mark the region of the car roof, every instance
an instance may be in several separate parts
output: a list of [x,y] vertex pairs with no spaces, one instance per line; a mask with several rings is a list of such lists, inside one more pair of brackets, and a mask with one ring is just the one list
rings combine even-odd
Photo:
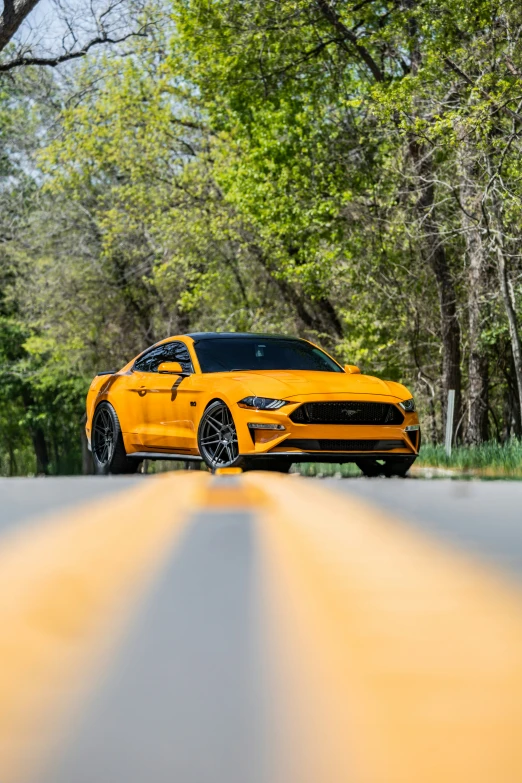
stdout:
[[185,336],[191,337],[195,341],[202,339],[211,339],[248,338],[261,339],[274,338],[294,340],[301,340],[301,338],[282,334],[272,333],[251,333],[229,332],[195,332],[193,333],[187,333]]

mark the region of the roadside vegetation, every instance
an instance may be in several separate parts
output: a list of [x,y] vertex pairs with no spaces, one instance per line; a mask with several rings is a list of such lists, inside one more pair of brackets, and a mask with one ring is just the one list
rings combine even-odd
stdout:
[[415,465],[421,467],[427,467],[446,468],[466,473],[476,473],[480,475],[501,476],[522,478],[522,441],[514,438],[505,443],[489,441],[473,447],[458,446],[453,449],[450,458],[446,455],[444,447],[439,445],[427,445],[422,447],[420,456]]
[[[412,477],[425,475],[457,478],[463,476],[511,478],[522,479],[522,441],[513,437],[507,442],[489,441],[476,446],[458,446],[453,449],[450,458],[446,454],[444,446],[428,444],[422,446],[420,454],[411,472]],[[317,476],[343,478],[362,475],[354,464],[341,465],[334,464],[308,463],[294,466],[293,471],[305,476]],[[435,468],[434,474],[429,472],[429,468]]]
[[[10,30],[0,21],[0,471],[4,474],[80,472],[82,467],[81,431],[86,390],[94,372],[120,367],[132,356],[166,335],[193,330],[278,331],[307,337],[366,372],[406,383],[417,398],[425,438],[421,461],[444,466],[442,443],[448,390],[456,389],[453,465],[515,465],[522,431],[522,241],[522,106],[522,5],[511,0],[380,0],[250,0],[92,0],[84,14],[61,20],[60,51],[40,51],[46,36],[24,31],[23,15],[35,2],[24,0]],[[49,2],[50,13],[66,14],[67,4]]]

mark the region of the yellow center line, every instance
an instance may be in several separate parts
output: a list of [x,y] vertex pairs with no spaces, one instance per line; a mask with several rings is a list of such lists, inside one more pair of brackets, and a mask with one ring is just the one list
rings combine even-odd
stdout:
[[522,782],[522,595],[518,586],[423,535],[360,500],[338,495],[304,479],[247,473],[243,481],[268,495],[260,526],[265,623],[273,660],[271,698],[272,738],[278,747],[269,783],[513,783]]
[[188,473],[181,476],[167,475],[148,480],[135,488],[69,511],[59,513],[0,540],[0,782],[5,783],[33,780],[59,742],[82,700],[102,673],[148,585],[170,555],[188,514],[203,498],[208,478],[205,474]]
[[205,491],[200,496],[200,506],[209,509],[224,510],[231,509],[261,508],[266,502],[266,494],[263,488],[249,483],[245,483],[239,475],[233,475],[223,474],[222,476],[214,477],[209,480],[205,487]]

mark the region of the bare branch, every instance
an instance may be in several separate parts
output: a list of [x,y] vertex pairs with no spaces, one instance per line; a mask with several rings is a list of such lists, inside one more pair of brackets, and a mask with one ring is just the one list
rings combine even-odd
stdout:
[[119,38],[114,38],[108,35],[97,36],[86,44],[79,50],[67,52],[61,55],[49,58],[45,57],[39,57],[23,56],[0,64],[0,72],[6,72],[18,67],[33,65],[39,65],[55,67],[64,62],[79,58],[85,56],[91,48],[103,44],[116,44],[124,42],[133,37],[145,37],[147,34],[146,28],[141,28],[140,30],[129,33]]
[[343,40],[347,40],[355,51],[367,66],[376,80],[380,82],[384,81],[384,74],[375,61],[368,50],[360,42],[356,35],[345,26],[335,11],[326,0],[317,0],[317,4],[320,10],[325,17],[341,35]]
[[443,58],[445,63],[470,86],[478,90],[482,97],[490,102],[496,111],[502,111],[506,113],[519,123],[522,123],[522,115],[521,115],[514,111],[504,104],[501,105],[497,104],[490,94],[485,90],[478,86],[456,63],[447,56]]

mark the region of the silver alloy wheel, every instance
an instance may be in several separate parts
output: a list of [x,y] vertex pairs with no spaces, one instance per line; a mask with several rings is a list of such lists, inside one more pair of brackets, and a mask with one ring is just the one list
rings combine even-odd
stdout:
[[227,406],[223,403],[218,401],[210,406],[204,414],[201,421],[199,436],[199,449],[206,463],[212,468],[225,467],[232,465],[237,461],[239,453],[236,428],[231,414]]
[[100,407],[96,412],[93,424],[92,443],[92,450],[95,457],[102,467],[110,465],[114,453],[115,439],[114,424],[109,411],[106,407]]

